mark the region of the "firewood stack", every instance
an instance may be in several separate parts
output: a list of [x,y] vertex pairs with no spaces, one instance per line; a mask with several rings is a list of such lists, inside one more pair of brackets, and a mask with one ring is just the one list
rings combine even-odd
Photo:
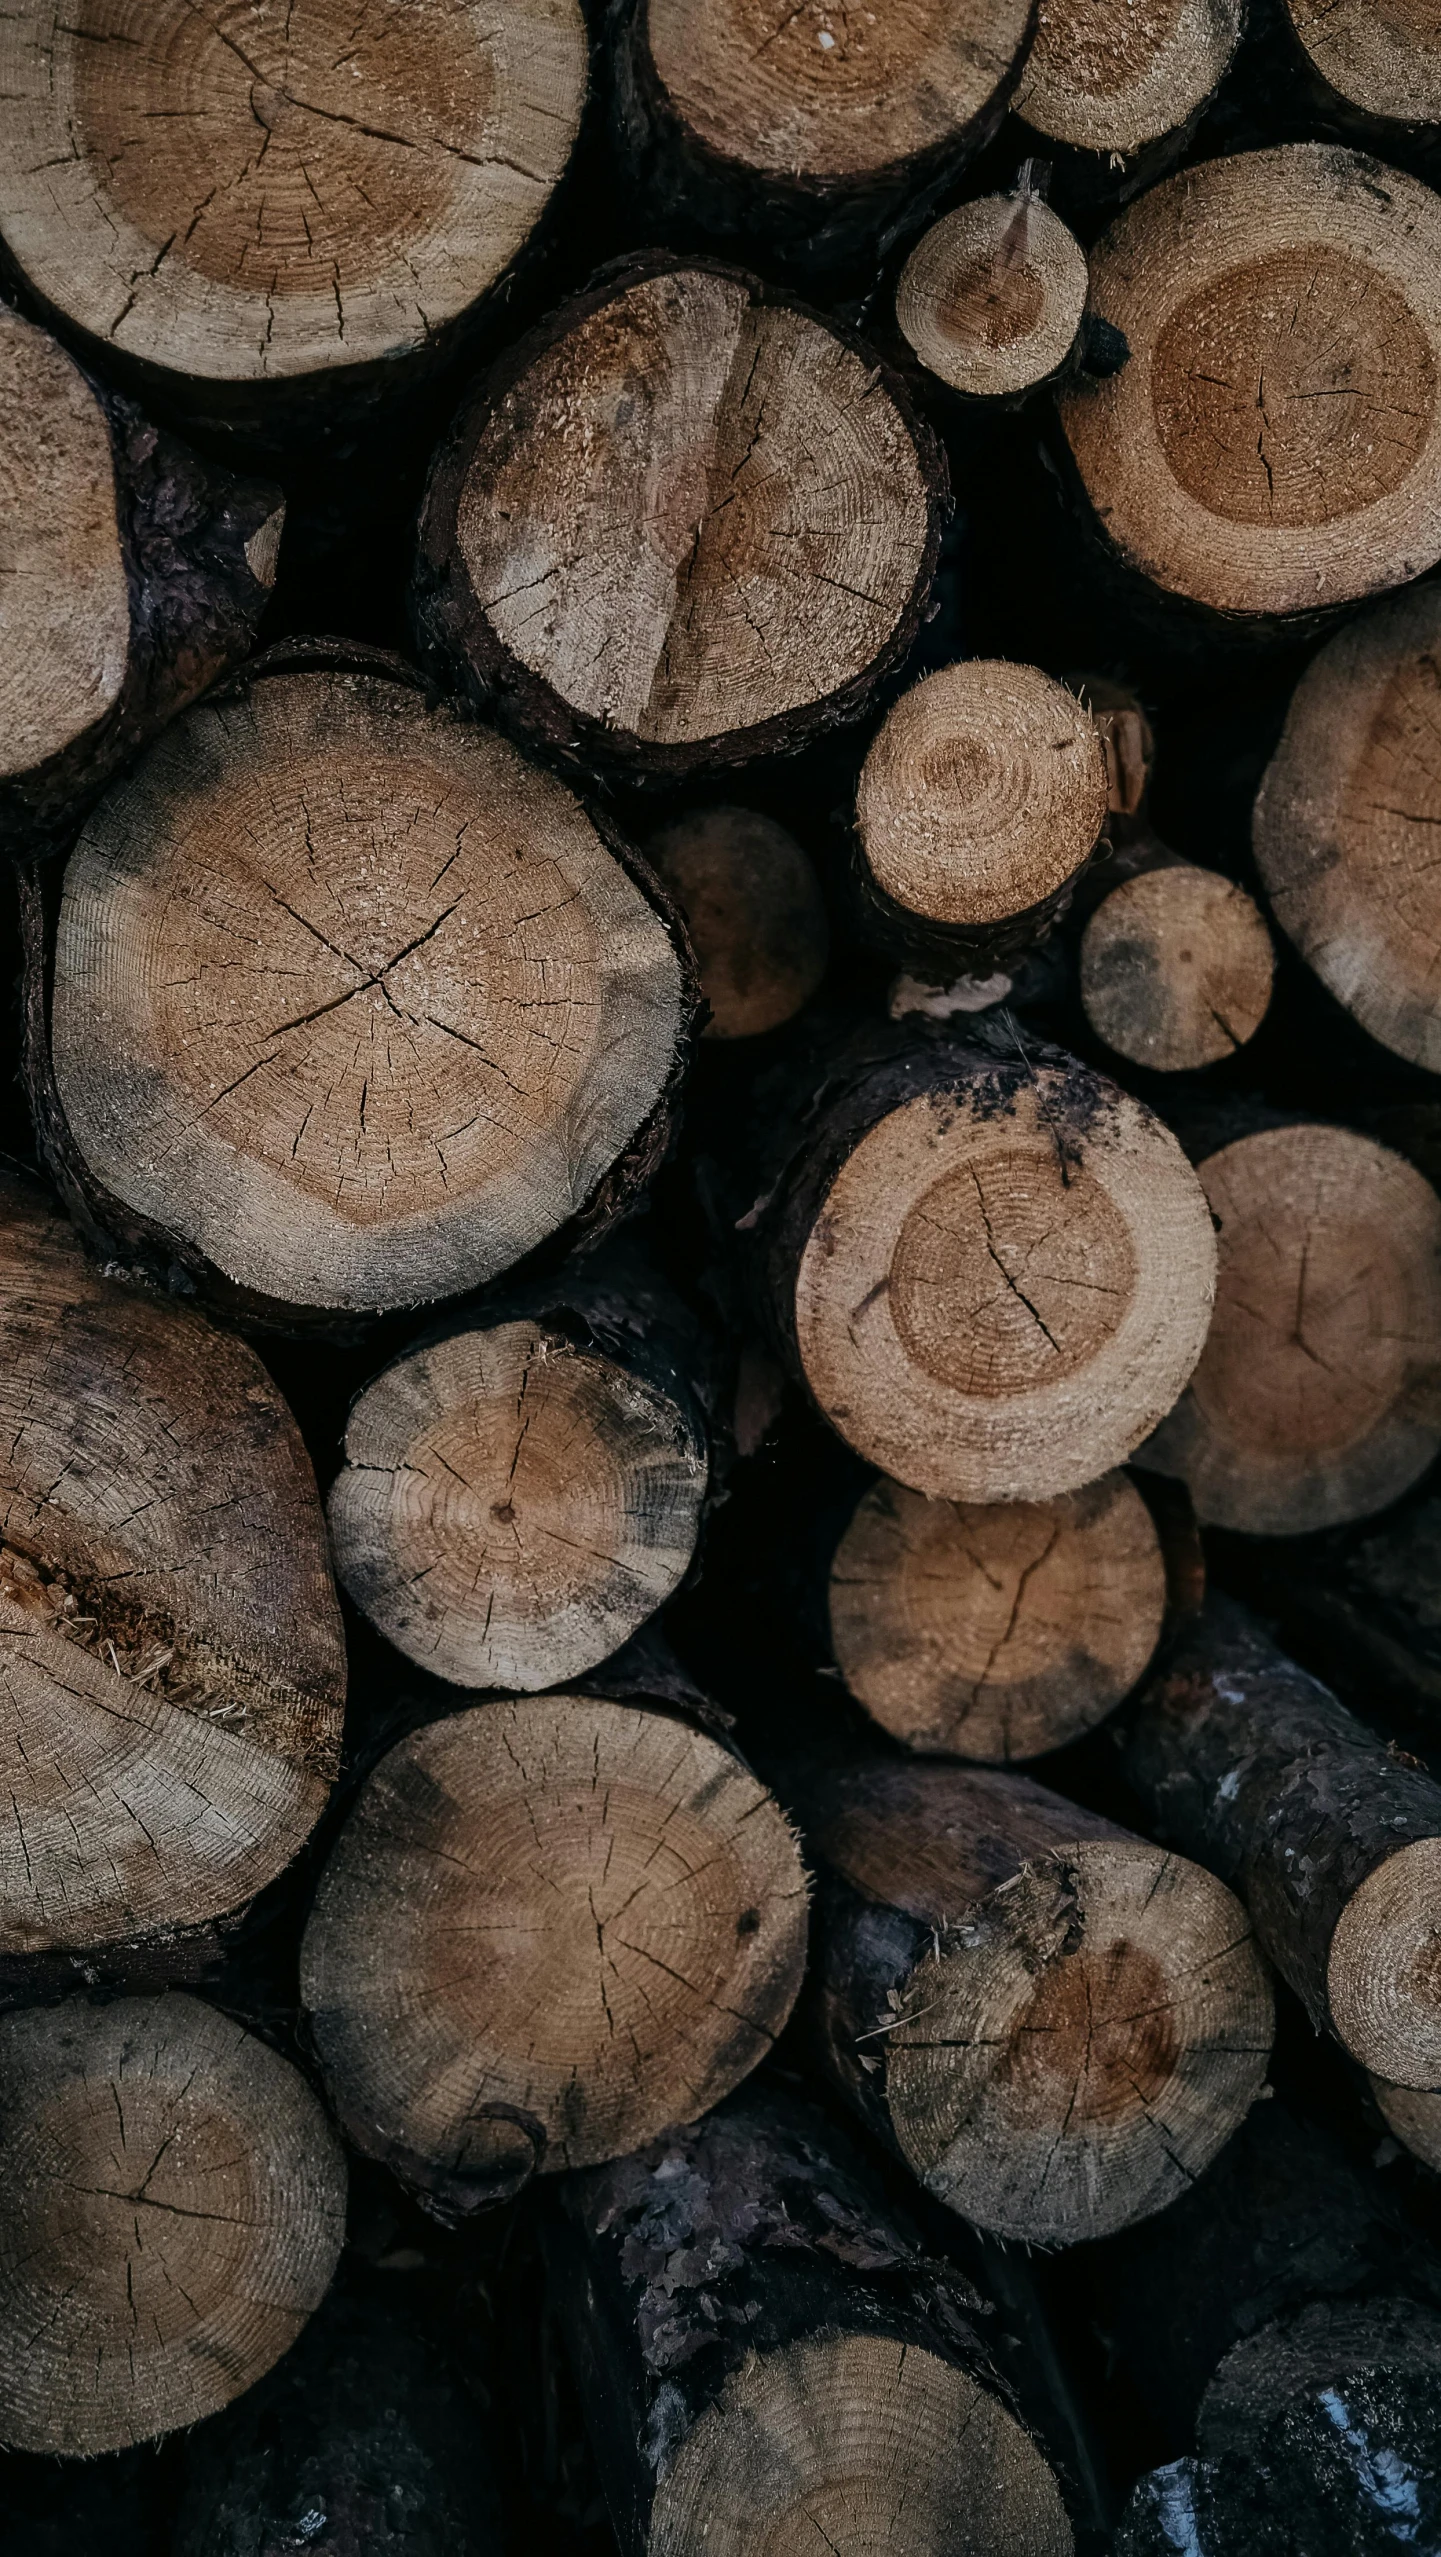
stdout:
[[16,0],[0,17],[0,833],[9,960],[0,1128],[0,2268],[0,2550],[4,2557],[503,2557],[1361,2557],[1441,2546],[1441,597],[1441,33],[1415,0],[918,0]]

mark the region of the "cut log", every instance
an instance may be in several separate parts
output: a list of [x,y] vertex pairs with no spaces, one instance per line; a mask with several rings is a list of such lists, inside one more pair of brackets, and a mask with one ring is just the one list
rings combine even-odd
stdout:
[[192,1311],[101,1276],[38,1194],[10,1178],[0,1186],[0,1396],[5,1454],[0,1467],[0,1794],[13,1808],[0,1828],[0,1951],[89,1950],[204,1922],[243,1907],[299,1850],[322,1810],[338,1763],[345,1684],[344,1646],[310,1460],[283,1400],[255,1354]]
[[1441,1967],[1437,1958],[1437,1895],[1441,1864],[1441,1789],[1416,1761],[1396,1752],[1350,1713],[1329,1690],[1286,1658],[1239,1605],[1213,1598],[1140,1697],[1125,1726],[1124,1771],[1162,1838],[1205,1863],[1246,1900],[1261,1945],[1320,2030],[1329,2028],[1360,2066],[1397,2085],[1425,2091],[1441,2088]]
[[0,303],[0,501],[6,524],[5,574],[0,593],[0,823],[44,843],[59,834],[125,757],[249,650],[275,578],[285,505],[279,487],[230,475],[151,426],[129,400],[93,382],[52,337]]
[[860,260],[873,266],[884,243],[915,222],[997,128],[1015,82],[1033,15],[1033,0],[906,0],[903,7],[840,17],[822,0],[783,7],[775,0],[615,0],[609,11],[617,127],[628,167],[666,237],[746,240],[771,263],[810,275]]
[[1063,1746],[1103,1719],[1144,1674],[1159,1641],[1166,1607],[1166,1567],[1158,1533],[1145,1503],[1125,1476],[1113,1472],[1080,1492],[1037,1503],[964,1504],[930,1500],[883,1478],[865,1492],[837,1548],[829,1575],[829,1624],[834,1655],[848,1688],[884,1728],[910,1748],[1000,1763],[1032,1758]]
[[1099,1039],[1133,1064],[1164,1072],[1186,1072],[1223,1061],[1253,1038],[1270,1004],[1274,963],[1270,934],[1254,902],[1241,887],[1221,874],[1163,853],[1138,865],[1104,896],[1087,923],[1079,951],[1080,994],[1087,1017]]
[[1215,1312],[1201,1358],[1184,1394],[1138,1455],[1138,1463],[1183,1478],[1203,1522],[1253,1533],[1286,1534],[1333,1525],[1381,1509],[1417,1480],[1441,1446],[1441,1202],[1424,1178],[1398,1155],[1350,1131],[1307,1121],[1246,1134],[1205,1157],[1198,1169],[1217,1231],[1219,1258]]
[[422,519],[415,611],[424,639],[486,706],[552,748],[671,778],[798,744],[863,712],[878,684],[904,657],[926,608],[946,505],[944,460],[901,385],[860,343],[740,273],[713,265],[649,261],[623,267],[523,340],[466,402],[432,472]]
[[779,1778],[823,1877],[813,1958],[813,2018],[827,2072],[866,2123],[896,2149],[931,2194],[983,2230],[1032,2245],[1070,2244],[1100,2236],[1165,2207],[1210,2162],[1264,2083],[1272,2035],[1272,1997],[1243,1907],[1210,1873],[1084,1811],[1022,1775],[877,1757],[814,1773],[788,1767]]
[[684,931],[649,874],[569,792],[499,737],[430,704],[415,684],[366,668],[285,672],[282,664],[180,720],[90,817],[68,866],[56,938],[51,1026],[55,1099],[64,1116],[56,1166],[103,1237],[161,1271],[176,1260],[233,1312],[282,1323],[433,1301],[490,1280],[559,1230],[590,1231],[630,1201],[664,1151],[696,1003]]
[[1202,110],[1225,76],[1239,40],[1243,0],[1099,0],[1040,0],[1036,29],[1014,99],[1015,112],[1043,144],[1061,148],[1056,180],[1063,198],[1085,203],[1132,192],[1155,179],[1184,150]]
[[1204,608],[1199,625],[1210,637],[1253,625],[1303,631],[1341,606],[1409,580],[1441,557],[1441,416],[1436,399],[1441,342],[1441,202],[1421,183],[1336,146],[1304,143],[1205,162],[1154,189],[1119,218],[1091,254],[1091,311],[1124,335],[1130,360],[1110,379],[1079,377],[1060,394],[1060,419],[1089,504],[1107,541],[1151,591]]
[[412,1661],[464,1687],[533,1690],[558,1685],[609,1658],[675,1591],[692,1563],[708,1488],[708,1442],[684,1311],[651,1275],[629,1258],[574,1268],[471,1325],[408,1351],[363,1391],[349,1415],[344,1464],[328,1498],[337,1574],[358,1605]]
[[1441,2090],[1400,2087],[1371,2073],[1369,2080],[1371,2093],[1387,2125],[1405,2148],[1434,2171],[1441,2171]]
[[1280,925],[1321,980],[1372,1037],[1418,1065],[1441,1071],[1441,1017],[1433,975],[1441,944],[1441,902],[1429,856],[1434,829],[1441,820],[1441,757],[1435,720],[1441,693],[1441,596],[1424,584],[1358,617],[1313,657],[1293,696],[1282,738],[1262,783],[1255,807],[1253,841],[1260,877]]
[[829,959],[829,926],[824,898],[811,860],[793,834],[770,817],[745,807],[722,805],[698,810],[672,822],[646,841],[645,855],[681,908],[695,950],[702,992],[711,1013],[702,1036],[725,1041],[761,1035],[792,1019],[819,988]]
[[13,2449],[83,2457],[159,2436],[216,2412],[262,2376],[291,2345],[328,2287],[344,2240],[345,2160],[315,2097],[292,2064],[236,2023],[192,1997],[174,1993],[93,2007],[77,2000],[0,2019],[0,2170],[7,2202],[0,2228],[0,2442]]
[[393,2274],[386,2294],[341,2279],[283,2362],[236,2406],[186,2444],[179,2510],[170,2547],[174,2557],[262,2557],[311,2547],[343,2557],[499,2557],[504,2545],[497,2488],[482,2420],[425,2319],[395,2303]]
[[911,2557],[1070,2557],[1073,2540],[1055,2475],[1016,2413],[983,2339],[986,2306],[951,2265],[927,2257],[860,2161],[820,2115],[777,2092],[748,2090],[698,2126],[566,2185],[550,2231],[551,2277],[623,2557],[754,2557],[823,2545],[848,2557],[901,2545]]
[[963,1046],[908,1021],[903,1030],[781,1074],[761,1092],[763,1180],[748,1219],[755,1281],[779,1347],[839,1434],[869,1462],[913,1490],[965,1501],[1036,1500],[1078,1488],[1119,1464],[1174,1401],[1199,1356],[1209,1318],[1215,1243],[1204,1197],[1175,1140],[1141,1104],[1056,1050],[1025,1050],[1016,1034]]
[[1351,0],[1350,6],[1328,8],[1323,0],[1284,0],[1291,27],[1311,66],[1333,93],[1366,116],[1405,126],[1434,126],[1441,122],[1441,26],[1424,0]]
[[104,0],[65,12],[52,0],[27,0],[7,16],[0,48],[0,240],[31,291],[129,371],[214,425],[267,434],[302,414],[296,391],[374,392],[403,358],[423,354],[499,282],[528,241],[571,154],[587,86],[586,35],[578,0],[517,0],[502,24],[476,0],[410,11],[402,23],[382,0],[366,0],[342,26],[321,0],[258,0],[237,24],[164,0],[135,23]]
[[302,1996],[337,2112],[354,2145],[386,2162],[440,2216],[459,2216],[514,2189],[531,2174],[601,2162],[705,2111],[766,2055],[798,1993],[806,1951],[807,1885],[797,1846],[779,1806],[723,1741],[671,1712],[588,1694],[489,1703],[414,1732],[387,1755],[367,1781],[323,1876],[301,1951]]
[[1055,382],[1073,357],[1084,312],[1088,281],[1086,258],[1072,233],[1030,186],[1012,193],[985,196],[954,209],[925,233],[904,265],[896,290],[896,323],[921,364],[947,386],[968,398],[1011,403]]
[[888,714],[867,754],[856,794],[857,884],[867,934],[905,964],[989,967],[1024,948],[1057,918],[1100,841],[1107,817],[1108,785],[1101,740],[1086,709],[1067,688],[1033,666],[978,659],[939,670],[908,690]]

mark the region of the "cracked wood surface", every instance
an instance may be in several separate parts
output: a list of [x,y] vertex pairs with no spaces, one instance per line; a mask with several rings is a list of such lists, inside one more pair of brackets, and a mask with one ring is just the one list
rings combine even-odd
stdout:
[[1132,1063],[1166,1072],[1190,1071],[1231,1057],[1256,1034],[1270,1002],[1274,969],[1271,938],[1261,913],[1247,892],[1224,875],[1160,853],[1148,867],[1131,854],[1127,876],[1105,894],[1087,922],[1079,952],[1080,992],[1087,1019],[1104,1043]]
[[1209,2164],[1265,2082],[1273,2029],[1271,1992],[1244,1907],[1208,1871],[1089,1814],[1022,1775],[931,1762],[874,1760],[821,1772],[788,1768],[779,1783],[822,1874],[811,1990],[814,2026],[831,2080],[937,2198],[992,2235],[1033,2244],[1068,2244],[1105,2235],[1166,2206]]
[[40,1193],[8,1180],[0,1194],[0,1672],[0,1946],[12,1953],[98,1948],[238,1911],[298,1853],[323,1808],[338,1760],[345,1681],[344,1649],[313,1473],[294,1421],[256,1354],[186,1307],[102,1277]]
[[479,1705],[414,1732],[383,1759],[364,1787],[323,1875],[302,1947],[302,1996],[334,2103],[349,2135],[448,2213],[458,2215],[540,2173],[601,2161],[706,2110],[766,2055],[798,1992],[806,1948],[807,1884],[798,1849],[781,1809],[731,1750],[673,1714],[572,1694]]
[[59,314],[118,352],[171,373],[215,383],[272,382],[389,361],[416,349],[495,285],[530,236],[566,166],[579,124],[587,77],[584,21],[574,0],[411,0],[402,15],[376,0],[110,0],[28,0],[0,23],[0,236],[30,284]]
[[0,2235],[0,2440],[11,2449],[76,2457],[114,2450],[193,2423],[227,2405],[287,2351],[331,2281],[344,2235],[346,2176],[343,2155],[316,2098],[294,2067],[266,2044],[198,1999],[175,1992],[92,2007],[81,1999],[0,2020],[0,2168],[7,2199]]
[[1258,1130],[1206,1156],[1197,1167],[1216,1229],[1218,1258],[1215,1312],[1199,1361],[1183,1395],[1137,1455],[1142,1466],[1183,1478],[1202,1522],[1253,1533],[1290,1534],[1336,1525],[1383,1508],[1416,1481],[1441,1448],[1441,1206],[1430,1183],[1398,1154],[1344,1128],[1306,1123]]
[[429,706],[416,688],[366,672],[268,674],[178,722],[89,820],[68,866],[56,944],[51,1050],[58,1094],[85,1177],[111,1206],[272,1311],[361,1312],[459,1294],[494,1277],[575,1217],[607,1214],[625,1198],[629,1166],[664,1141],[669,1095],[687,1048],[694,1002],[683,939],[659,893],[569,791],[498,736]]
[[834,1656],[849,1689],[884,1728],[911,1748],[1000,1763],[1031,1758],[1067,1744],[1107,1715],[1145,1672],[1160,1636],[1166,1605],[1166,1571],[1159,1536],[1144,1502],[1123,1474],[1111,1473],[1079,1492],[1036,1503],[958,1503],[930,1500],[882,1477],[863,1495],[836,1549],[829,1575],[829,1623]]

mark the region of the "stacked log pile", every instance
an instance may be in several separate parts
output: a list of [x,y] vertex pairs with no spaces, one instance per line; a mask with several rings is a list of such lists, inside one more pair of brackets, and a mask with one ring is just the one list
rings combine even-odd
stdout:
[[0,50],[0,1554],[0,2553],[132,2557],[804,2557],[1372,2557],[1441,2539],[1441,803],[1441,44],[1413,0],[246,0],[11,0]]

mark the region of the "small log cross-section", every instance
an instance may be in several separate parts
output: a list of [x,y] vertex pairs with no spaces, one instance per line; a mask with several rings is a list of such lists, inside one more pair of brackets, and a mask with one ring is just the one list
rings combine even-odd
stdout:
[[621,270],[520,342],[467,402],[433,469],[422,521],[416,605],[421,631],[488,706],[551,746],[670,776],[797,744],[837,722],[859,716],[882,677],[904,656],[926,607],[944,512],[945,464],[898,382],[855,340],[727,267],[649,263]]
[[343,1466],[328,1499],[337,1574],[356,1602],[410,1659],[463,1687],[532,1690],[561,1684],[611,1655],[673,1594],[692,1562],[708,1486],[707,1431],[687,1365],[680,1321],[667,1338],[666,1315],[681,1313],[630,1264],[587,1263],[526,1294],[485,1321],[408,1351],[363,1391],[349,1417]]
[[1360,616],[1328,642],[1307,667],[1292,699],[1283,735],[1262,783],[1254,811],[1253,840],[1260,876],[1279,923],[1331,993],[1387,1048],[1432,1072],[1441,1070],[1441,1005],[1436,994],[1436,967],[1441,958],[1441,892],[1431,850],[1441,817],[1441,593],[1422,584]]
[[302,1996],[338,2115],[354,2143],[398,2172],[442,2216],[463,2213],[541,2172],[600,2162],[706,2110],[767,2054],[799,1990],[806,1943],[807,1886],[798,1848],[781,1809],[727,1745],[671,1713],[599,1697],[565,1694],[482,1705],[417,1731],[388,1753],[366,1783],[323,1876],[302,1948]]
[[1164,1072],[1191,1071],[1233,1056],[1256,1033],[1270,1003],[1274,966],[1270,934],[1255,903],[1240,886],[1216,871],[1166,856],[1139,864],[1102,898],[1085,927],[1079,954],[1080,993],[1086,1015],[1100,1039],[1129,1062]]
[[1123,333],[1130,357],[1114,377],[1076,380],[1061,393],[1060,417],[1090,503],[1111,544],[1157,588],[1232,620],[1302,621],[1407,581],[1441,558],[1441,201],[1422,183],[1334,145],[1296,144],[1210,161],[1167,180],[1125,211],[1091,254],[1091,311]]
[[1117,161],[1132,160],[1173,136],[1179,150],[1189,124],[1223,78],[1237,44],[1242,17],[1240,0],[1127,0],[1040,0],[1036,30],[1014,99],[1015,112],[1039,137],[1086,156],[1093,193],[1103,175],[1114,189]]
[[0,587],[0,820],[52,835],[62,829],[122,758],[250,648],[275,577],[285,505],[279,487],[234,477],[150,426],[129,401],[91,381],[68,352],[36,326],[0,302],[0,513],[7,529],[4,574]]
[[1344,6],[1326,5],[1326,0],[1284,0],[1293,31],[1317,73],[1338,96],[1365,115],[1397,124],[1426,126],[1441,123],[1441,23],[1425,0],[1358,0]]
[[1098,2237],[1165,2207],[1217,2153],[1262,2087],[1271,2045],[1273,2001],[1244,1908],[1208,1871],[1085,1812],[1022,1775],[939,1763],[874,1760],[812,1776],[787,1771],[780,1781],[822,1874],[812,1995],[814,2020],[828,2072],[865,2121],[896,2149],[930,2192],[983,2230],[1030,2244],[1066,2244]]
[[1101,738],[1086,708],[1066,687],[1033,666],[978,659],[946,667],[909,689],[889,713],[867,753],[856,796],[857,882],[866,926],[895,957],[908,962],[992,963],[1029,944],[1058,913],[1098,845],[1107,817],[1108,787]]
[[890,0],[886,8],[841,17],[819,0],[619,0],[612,8],[617,125],[628,162],[667,229],[677,220],[709,239],[748,237],[773,261],[810,272],[856,257],[874,264],[879,242],[916,217],[996,128],[1016,77],[1033,0]]
[[416,686],[372,671],[266,673],[179,721],[89,819],[67,869],[55,951],[51,1055],[74,1178],[98,1225],[154,1261],[177,1255],[231,1304],[277,1321],[406,1305],[458,1294],[494,1277],[578,1215],[603,1216],[623,1204],[669,1138],[669,1096],[687,1049],[695,999],[683,932],[653,882],[567,790],[502,738],[430,705]]
[[1054,2473],[1015,2413],[984,2340],[993,2315],[952,2266],[926,2257],[859,2159],[820,2114],[775,2090],[748,2089],[697,2126],[566,2184],[549,2231],[552,2285],[623,2557],[802,2557],[821,2547],[846,2557],[1070,2557],[1073,2539]]
[[1124,1769],[1163,1837],[1208,1864],[1245,1899],[1262,1946],[1320,2029],[1328,2027],[1360,2065],[1401,2088],[1441,2090],[1441,1788],[1415,1762],[1395,1753],[1318,1682],[1283,1656],[1242,1608],[1214,1598],[1161,1673],[1143,1692],[1127,1724]]
[[950,388],[970,398],[1013,402],[1055,379],[1072,354],[1086,305],[1088,277],[1085,255],[1069,229],[1028,186],[1012,194],[981,197],[957,208],[928,229],[907,260],[896,289],[896,323],[919,361]]
[[255,1353],[184,1306],[103,1278],[38,1194],[12,1180],[0,1185],[0,1794],[0,1946],[7,1954],[89,1950],[238,1911],[296,1855],[323,1809],[338,1760],[346,1675],[343,1641],[311,1466],[289,1412]]
[[693,811],[662,828],[644,843],[645,856],[677,901],[689,931],[710,1016],[702,1036],[725,1041],[764,1034],[791,1019],[815,993],[824,977],[829,955],[829,923],[815,868],[796,837],[771,817],[741,806],[719,805]]
[[868,1462],[919,1492],[967,1501],[1036,1500],[1081,1487],[1124,1460],[1178,1394],[1199,1357],[1209,1318],[1215,1243],[1203,1193],[1173,1136],[1139,1102],[1058,1052],[962,1045],[907,1034],[884,1061],[872,1052],[832,1061],[830,1080],[800,1095],[800,1117],[777,1131],[782,1164],[750,1220],[756,1275],[780,1345],[835,1428]]
[[1138,1462],[1184,1479],[1202,1522],[1253,1533],[1288,1534],[1326,1527],[1379,1510],[1417,1480],[1441,1447],[1441,1202],[1427,1180],[1400,1156],[1360,1135],[1314,1122],[1257,1130],[1208,1155],[1197,1167],[1217,1231],[1219,1259],[1215,1311],[1204,1349],[1185,1393],[1140,1452]]
[[265,427],[287,385],[371,379],[426,343],[495,284],[528,240],[570,155],[586,91],[586,36],[578,0],[510,0],[503,22],[480,0],[396,13],[386,0],[361,0],[345,14],[327,0],[254,0],[242,13],[198,11],[188,0],[149,0],[139,9],[109,0],[24,0],[0,26],[0,239],[30,286],[64,319],[184,400]]
[[151,2439],[214,2414],[262,2376],[290,2346],[329,2286],[344,2236],[346,2177],[343,2155],[317,2100],[293,2065],[230,2019],[192,1997],[176,1993],[91,2007],[81,2000],[0,2020],[0,2173],[7,2201],[0,2219],[0,2444],[33,2452],[85,2457]]
[[1143,1676],[1159,1641],[1166,1607],[1166,1568],[1158,1533],[1145,1503],[1125,1476],[1114,1472],[1084,1489],[1046,1502],[969,1504],[930,1500],[882,1478],[864,1494],[837,1548],[829,1576],[829,1622],[835,1659],[850,1691],[891,1734],[913,1749],[1001,1763],[1032,1758],[1065,1745],[1102,1719]]

